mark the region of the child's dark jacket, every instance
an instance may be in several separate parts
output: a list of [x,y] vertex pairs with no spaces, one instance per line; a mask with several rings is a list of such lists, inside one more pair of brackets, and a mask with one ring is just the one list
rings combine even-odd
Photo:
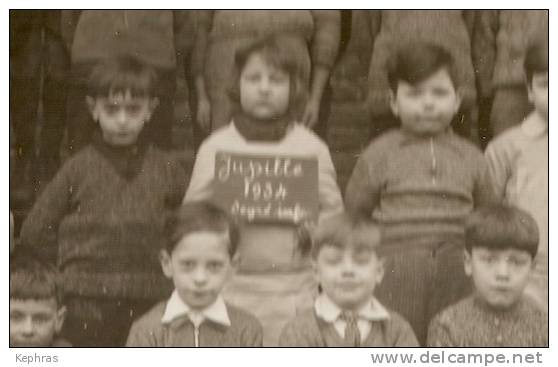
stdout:
[[[195,347],[195,327],[187,315],[174,319],[169,323],[161,322],[167,305],[167,301],[162,301],[132,325],[126,346],[131,347]],[[263,333],[262,326],[256,318],[248,313],[226,303],[227,314],[230,321],[229,326],[206,320],[199,327],[198,346],[203,347],[262,347]]]

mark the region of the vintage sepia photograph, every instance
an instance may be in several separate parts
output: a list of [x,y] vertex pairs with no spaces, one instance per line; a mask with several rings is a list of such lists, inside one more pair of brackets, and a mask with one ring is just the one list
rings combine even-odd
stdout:
[[339,9],[311,10],[9,9],[9,348],[46,347],[160,348],[164,347],[445,348],[549,348],[549,94],[549,9]]

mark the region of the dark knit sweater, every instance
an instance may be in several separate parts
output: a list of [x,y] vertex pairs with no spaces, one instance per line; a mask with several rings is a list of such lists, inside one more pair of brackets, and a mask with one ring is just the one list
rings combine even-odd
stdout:
[[[283,347],[345,347],[345,341],[339,336],[332,323],[328,323],[317,316],[314,309],[310,309],[301,313],[287,323],[280,336],[279,345]],[[406,320],[394,311],[389,311],[390,318],[386,320],[372,322],[372,326],[369,334],[366,339],[361,342],[361,347],[414,347],[418,346],[418,342],[411,327]]]
[[158,253],[164,243],[163,229],[166,213],[180,205],[187,180],[185,170],[173,157],[152,147],[133,147],[125,151],[101,146],[90,145],[67,161],[36,202],[21,230],[21,241],[23,245],[35,247],[45,255],[56,261],[64,277],[64,286],[68,293],[96,297],[146,297],[159,299],[170,295],[170,284],[163,275],[158,259]]
[[451,240],[462,240],[464,233],[463,220],[475,207],[492,202],[494,198],[488,174],[487,165],[480,150],[466,140],[459,137],[450,130],[431,138],[422,138],[400,129],[387,132],[372,142],[359,158],[346,189],[345,204],[348,211],[371,217],[383,225],[385,243],[397,242],[430,244]]
[[548,317],[546,313],[538,308],[528,299],[523,299],[511,309],[506,311],[495,310],[479,299],[474,296],[470,296],[443,311],[432,320],[428,332],[428,346],[441,347],[548,347]]
[[[166,306],[167,300],[158,304],[134,323],[131,328],[126,346],[131,347],[195,347],[195,330],[194,325],[187,316],[181,317],[167,324],[161,322]],[[263,335],[262,326],[256,318],[243,310],[227,304],[227,311],[231,326],[226,326],[206,320],[199,326],[199,346],[204,347],[261,347]]]

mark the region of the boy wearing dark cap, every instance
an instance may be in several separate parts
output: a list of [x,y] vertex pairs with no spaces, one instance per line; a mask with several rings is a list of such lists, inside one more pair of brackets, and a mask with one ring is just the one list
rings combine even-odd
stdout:
[[428,334],[428,346],[444,347],[548,347],[548,326],[546,313],[536,306],[534,302],[524,296],[524,291],[535,263],[539,240],[536,222],[529,214],[515,207],[499,205],[480,209],[473,213],[467,221],[466,232],[465,271],[473,280],[475,291],[471,296],[444,310],[431,321]]

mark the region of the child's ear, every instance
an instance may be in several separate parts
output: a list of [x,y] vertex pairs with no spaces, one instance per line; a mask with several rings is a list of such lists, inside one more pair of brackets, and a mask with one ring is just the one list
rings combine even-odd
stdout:
[[527,92],[528,100],[532,105],[533,102],[533,98],[532,85],[525,77],[525,83]]
[[65,306],[61,306],[57,311],[55,323],[54,325],[55,329],[55,334],[59,334],[61,332],[65,319],[67,311],[66,307]]
[[389,102],[391,110],[394,116],[398,117],[399,115],[398,107],[396,101],[396,95],[394,91],[390,89],[389,94]]
[[472,255],[466,250],[464,250],[464,266],[465,272],[467,276],[471,276],[472,274]]
[[173,274],[172,268],[171,257],[169,253],[168,253],[166,249],[164,249],[160,251],[159,256],[159,260],[160,260],[163,272],[168,279],[172,278]]
[[385,272],[385,259],[383,258],[379,258],[378,261],[377,277],[376,284],[377,285],[381,283],[383,279]]
[[149,113],[148,120],[150,120],[152,115],[156,109],[159,105],[159,98],[155,97],[156,98],[151,98],[149,101]]
[[319,272],[318,270],[317,259],[311,258],[312,271],[314,278],[319,285],[320,282]]
[[532,258],[531,265],[531,271],[532,269],[533,271],[539,262],[539,258],[536,256]]
[[456,99],[454,108],[456,109],[454,110],[455,114],[457,114],[461,106],[461,105],[463,98],[463,93],[462,89],[458,88],[456,91]]
[[96,108],[96,101],[94,97],[90,96],[86,96],[86,103],[90,112],[92,116],[94,121],[98,121],[99,115],[98,117],[98,112]]
[[236,253],[232,256],[231,261],[231,268],[234,274],[235,273],[236,273],[239,267],[240,263],[240,255],[237,253]]

